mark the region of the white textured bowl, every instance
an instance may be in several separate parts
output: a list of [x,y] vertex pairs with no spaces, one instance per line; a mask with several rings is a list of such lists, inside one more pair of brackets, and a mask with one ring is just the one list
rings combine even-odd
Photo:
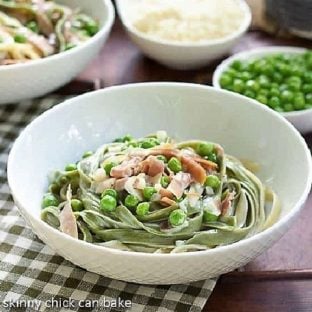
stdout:
[[100,29],[97,34],[81,45],[73,49],[44,58],[27,62],[28,63],[4,66],[0,66],[0,104],[16,102],[25,99],[41,96],[58,88],[71,80],[86,67],[86,66],[98,53],[109,34],[115,18],[115,12],[111,0],[94,0],[90,1],[80,0],[58,0],[57,2],[67,5],[73,8],[81,8],[82,11],[97,19],[100,24]]
[[[264,47],[258,48],[243,52],[235,54],[222,62],[216,69],[213,75],[213,86],[217,88],[221,89],[220,83],[219,83],[221,76],[229,67],[234,60],[250,60],[265,56],[270,55],[281,53],[299,54],[304,53],[307,49],[303,48],[283,46],[277,47]],[[307,109],[305,110],[297,111],[281,113],[281,115],[291,122],[301,133],[307,133],[312,131],[312,109]]]
[[230,35],[221,39],[209,40],[199,43],[169,43],[166,41],[156,39],[152,39],[148,36],[136,30],[128,18],[128,4],[138,0],[130,0],[126,1],[122,0],[116,0],[116,3],[119,15],[127,32],[133,41],[142,51],[145,55],[155,60],[164,65],[177,69],[193,69],[201,67],[210,63],[214,60],[219,58],[229,53],[239,40],[245,33],[250,25],[251,21],[251,12],[249,7],[244,0],[237,0],[245,13],[245,17],[241,24],[240,28],[238,29]]
[[[174,284],[200,280],[230,271],[245,264],[265,250],[281,237],[296,218],[308,195],[311,183],[311,156],[305,142],[295,128],[277,113],[247,98],[233,93],[199,85],[175,83],[147,83],[113,87],[83,95],[67,101],[41,115],[26,128],[14,144],[8,160],[8,180],[14,199],[22,214],[37,235],[56,252],[72,262],[86,269],[112,278],[141,283],[158,284]],[[126,133],[141,136],[159,129],[166,129],[169,134],[181,139],[205,139],[221,143],[229,154],[261,163],[260,178],[277,192],[283,204],[281,218],[274,226],[259,234],[231,245],[205,251],[180,254],[151,254],[120,251],[98,246],[74,239],[54,229],[40,220],[40,209],[42,197],[48,186],[47,174],[52,170],[63,167],[67,163],[80,159],[82,153],[87,150],[93,150],[105,142],[109,142],[114,138]]]

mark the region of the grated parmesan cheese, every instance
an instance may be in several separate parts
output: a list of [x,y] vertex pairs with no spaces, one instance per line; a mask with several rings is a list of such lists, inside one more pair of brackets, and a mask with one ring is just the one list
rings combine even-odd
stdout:
[[172,42],[198,42],[222,38],[230,35],[239,29],[244,19],[245,13],[240,4],[237,0],[128,0],[129,6],[130,19],[136,30],[154,39],[159,39]]

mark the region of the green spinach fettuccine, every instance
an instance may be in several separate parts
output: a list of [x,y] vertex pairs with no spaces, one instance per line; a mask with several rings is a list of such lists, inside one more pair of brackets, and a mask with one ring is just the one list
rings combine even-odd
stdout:
[[41,218],[53,227],[77,239],[121,250],[155,253],[173,253],[205,250],[233,243],[255,234],[271,226],[278,219],[280,211],[280,203],[275,193],[267,187],[237,159],[225,154],[221,146],[210,142],[193,140],[176,143],[162,130],[153,135],[135,140],[129,135],[117,139],[112,143],[103,145],[95,152],[87,152],[79,162],[67,165],[64,171],[57,171],[52,175],[48,193],[43,197]]

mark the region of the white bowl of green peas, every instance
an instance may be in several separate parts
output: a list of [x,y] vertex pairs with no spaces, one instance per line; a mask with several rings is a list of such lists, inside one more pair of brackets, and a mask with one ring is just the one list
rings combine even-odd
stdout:
[[280,113],[286,118],[302,133],[306,133],[312,131],[312,51],[304,48],[280,46],[281,47],[263,47],[239,53],[232,56],[223,61],[216,69],[213,76],[213,86],[235,92],[254,99]]

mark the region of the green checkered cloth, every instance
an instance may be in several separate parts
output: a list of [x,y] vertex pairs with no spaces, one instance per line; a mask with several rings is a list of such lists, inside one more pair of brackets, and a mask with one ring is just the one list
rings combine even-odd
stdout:
[[[25,101],[17,105],[6,105],[0,106],[0,311],[110,311],[119,311],[123,309],[107,308],[100,306],[102,302],[113,300],[119,297],[123,300],[131,300],[132,306],[131,311],[140,312],[165,311],[201,311],[213,289],[216,281],[212,279],[184,285],[150,286],[128,283],[108,278],[85,270],[72,264],[55,253],[38,239],[20,216],[12,200],[6,178],[6,167],[9,150],[18,134],[28,123],[45,110],[62,101],[61,96],[51,96],[47,98],[33,101]],[[56,301],[71,299],[75,301],[75,307],[70,309],[63,307],[58,309],[54,303],[54,308],[49,308],[47,302],[51,303],[52,297]],[[88,309],[79,307],[76,303],[80,300],[87,301],[98,300],[98,307]],[[12,302],[15,306],[19,304],[24,307],[18,309],[9,306]],[[26,304],[33,307],[25,308]]]

